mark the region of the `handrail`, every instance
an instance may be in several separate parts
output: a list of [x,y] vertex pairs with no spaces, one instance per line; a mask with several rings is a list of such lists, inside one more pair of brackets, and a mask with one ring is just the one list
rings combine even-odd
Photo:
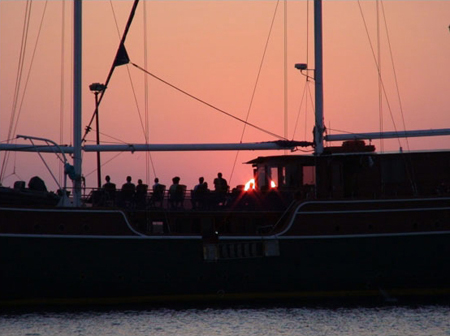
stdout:
[[[53,151],[59,159],[63,162],[65,167],[68,162],[64,150],[55,142],[49,139],[45,138],[37,137],[33,136],[17,135],[17,138],[21,138],[25,140],[30,140],[31,143],[36,152],[39,156],[55,182],[60,190],[62,190],[62,196],[61,200],[58,204],[58,206],[69,206],[70,204],[66,193],[67,187],[67,173],[64,174],[63,186],[61,189],[61,186],[49,167],[38,148],[35,144],[33,140],[45,142],[47,145],[52,143],[53,147]],[[61,158],[59,154],[55,149],[55,148],[61,153]]]

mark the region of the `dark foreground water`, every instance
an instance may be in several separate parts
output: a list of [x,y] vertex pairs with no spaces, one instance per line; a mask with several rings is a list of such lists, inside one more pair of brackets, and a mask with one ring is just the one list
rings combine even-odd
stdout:
[[450,306],[440,305],[424,305],[422,306],[406,306],[332,308],[310,307],[306,308],[286,307],[252,307],[210,308],[146,309],[75,311],[53,311],[0,313],[0,335],[42,336],[63,335],[125,335],[129,336],[138,335],[246,335],[344,335],[348,336],[357,335],[412,335],[416,336],[425,335],[435,336],[450,335]]

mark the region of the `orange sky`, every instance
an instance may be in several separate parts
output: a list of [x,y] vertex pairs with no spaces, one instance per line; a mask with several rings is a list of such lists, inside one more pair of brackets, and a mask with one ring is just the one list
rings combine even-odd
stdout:
[[[276,0],[262,1],[146,1],[140,4],[126,44],[131,61],[144,67],[144,52],[147,47],[147,68],[153,73],[186,91],[242,119],[246,118],[273,15],[277,4]],[[392,53],[406,129],[450,128],[450,1],[383,1],[378,6],[383,5],[386,21],[380,20],[380,47],[382,75],[389,102],[382,98],[383,130],[404,130],[390,57]],[[347,132],[380,131],[379,93],[376,68],[364,21],[376,54],[377,45],[376,1],[339,1],[325,0],[323,5],[324,21],[324,73],[325,123],[328,128]],[[66,1],[65,48],[61,47],[63,1],[49,1],[26,92],[16,133],[45,137],[60,142],[61,70],[62,49],[65,57],[62,143],[71,143],[71,22],[72,2]],[[147,76],[149,138],[151,143],[215,143],[240,141],[243,125],[181,94]],[[119,186],[127,175],[152,181],[155,173],[166,185],[177,174],[190,189],[202,175],[210,184],[219,170],[229,180],[237,161],[230,185],[245,183],[252,176],[251,167],[241,163],[261,155],[271,155],[275,152],[242,152],[236,157],[236,152],[179,153],[151,153],[151,164],[147,165],[145,153],[102,154],[103,175],[109,174]],[[89,83],[105,81],[119,42],[113,8],[121,35],[133,1],[84,1],[83,98],[83,128],[88,123],[94,109],[94,97],[89,91]],[[116,68],[100,110],[102,141],[145,143],[142,122],[146,114],[144,74],[132,66]],[[306,80],[294,68],[294,63],[307,62],[313,67],[311,16],[309,44],[307,49],[307,1],[287,1],[288,13],[287,19],[288,139],[312,141],[312,104],[298,112]],[[283,2],[280,2],[249,117],[250,122],[279,135],[284,136],[284,43]],[[25,1],[0,1],[0,141],[7,138],[18,63]],[[11,185],[19,178],[26,180],[37,174],[44,177],[51,189],[55,188],[36,154],[11,155],[4,185]],[[26,78],[45,1],[34,1],[24,74]],[[409,139],[410,149],[437,147],[449,148],[447,136],[427,139]],[[84,171],[89,185],[96,185],[95,154],[85,154]],[[244,142],[276,140],[264,133],[247,127],[243,138]],[[381,147],[379,141],[374,142],[378,149],[397,150],[400,145],[405,149],[408,144],[395,140],[385,141]],[[144,41],[144,9],[146,13],[147,41]],[[52,167],[56,168],[56,159],[46,154]],[[391,50],[386,38],[387,25]],[[134,93],[131,87],[129,73],[133,81]],[[93,132],[88,139],[95,140]],[[21,90],[26,86],[23,79]]]

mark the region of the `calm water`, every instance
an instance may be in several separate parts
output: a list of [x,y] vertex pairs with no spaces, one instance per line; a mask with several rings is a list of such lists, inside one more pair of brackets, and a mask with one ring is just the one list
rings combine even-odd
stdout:
[[450,335],[450,306],[438,305],[425,305],[410,307],[393,306],[381,307],[321,308],[317,307],[300,308],[290,307],[248,307],[187,309],[170,309],[166,308],[156,309],[103,310],[67,312],[67,311],[7,313],[3,312],[0,316],[0,335],[42,336],[63,335],[125,335],[129,336],[148,335],[243,335],[247,336],[256,335],[362,335],[428,335],[433,336]]

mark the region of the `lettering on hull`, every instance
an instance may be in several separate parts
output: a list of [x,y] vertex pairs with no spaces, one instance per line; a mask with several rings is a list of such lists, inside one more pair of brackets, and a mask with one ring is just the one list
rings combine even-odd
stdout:
[[265,240],[263,241],[228,242],[212,243],[204,244],[203,250],[204,254],[204,261],[212,261],[236,259],[242,259],[280,256],[278,240]]

